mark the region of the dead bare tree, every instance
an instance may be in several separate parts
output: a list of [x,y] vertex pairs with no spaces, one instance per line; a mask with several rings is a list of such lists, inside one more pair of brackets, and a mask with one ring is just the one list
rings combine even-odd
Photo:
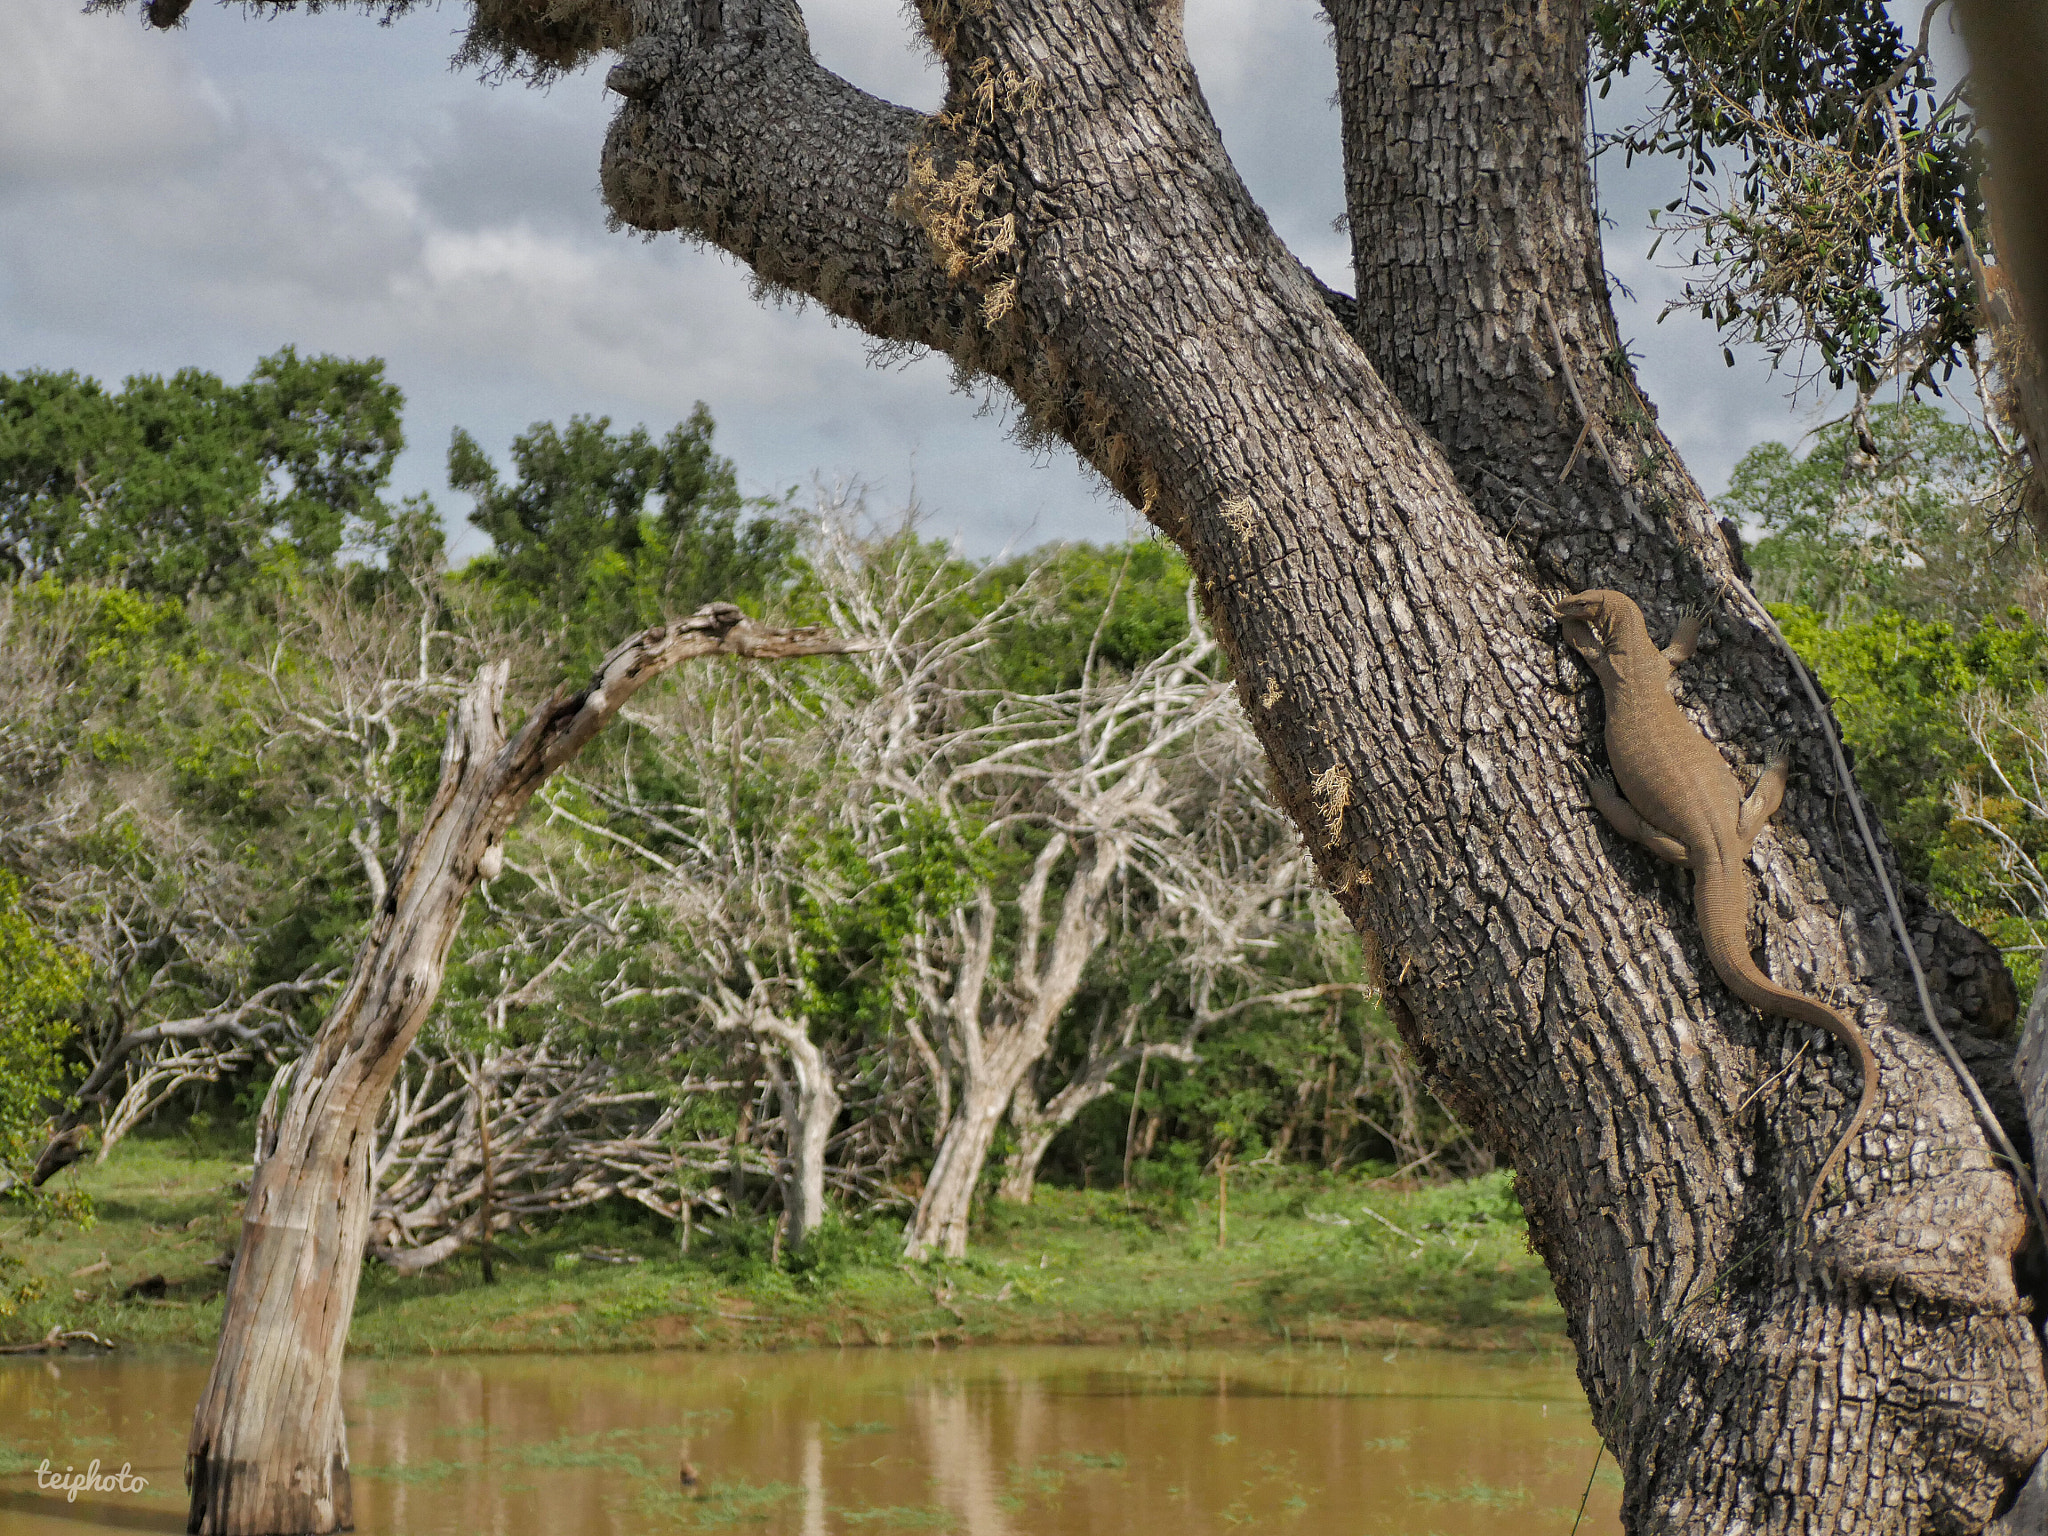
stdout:
[[535,709],[509,742],[501,720],[508,664],[486,662],[451,717],[438,791],[399,858],[346,988],[296,1069],[276,1119],[270,1153],[255,1170],[211,1376],[194,1418],[187,1459],[191,1530],[219,1536],[346,1530],[352,1513],[339,1369],[369,1227],[376,1126],[407,1052],[433,1004],[470,889],[502,871],[506,833],[539,786],[583,749],[639,689],[685,659],[714,655],[769,659],[844,651],[845,643],[821,632],[766,629],[730,605],[717,603],[686,619],[638,633],[612,650],[583,690],[559,689]]
[[387,856],[382,845],[389,826],[403,830],[408,813],[403,778],[392,766],[410,728],[464,691],[464,682],[451,668],[451,651],[476,640],[441,628],[437,595],[421,590],[387,589],[366,603],[341,590],[315,588],[294,594],[278,613],[278,639],[253,665],[269,696],[263,724],[271,744],[297,740],[338,756],[347,770],[332,777],[329,790],[349,816],[348,842],[361,864],[373,911],[384,902]]
[[[416,1054],[395,1084],[372,1163],[374,1191],[368,1252],[401,1273],[418,1273],[520,1223],[622,1195],[675,1222],[682,1218],[676,1180],[682,1169],[701,1176],[704,1190],[695,1203],[724,1211],[713,1175],[729,1166],[726,1141],[678,1136],[675,1127],[691,1094],[727,1092],[741,1085],[731,1078],[690,1078],[663,1091],[623,1089],[612,1067],[552,1032],[538,1041],[474,1054],[466,1061],[452,1050]],[[489,1152],[484,1150],[487,1105]]]
[[[176,806],[163,767],[92,771],[34,746],[85,729],[78,720],[53,729],[51,709],[70,647],[99,598],[91,593],[35,596],[13,588],[0,595],[0,757],[15,757],[14,800],[0,836],[0,853],[28,872],[42,916],[91,962],[96,983],[77,1038],[86,1068],[73,1105],[55,1123],[34,1175],[38,1184],[81,1155],[96,1134],[100,1159],[180,1088],[225,1080],[256,1062],[275,1066],[305,1048],[298,1013],[340,974],[320,964],[258,986],[249,976],[263,899],[274,894],[247,864],[216,847],[218,836]],[[433,633],[423,604],[399,605],[387,598],[367,608],[314,588],[278,604],[276,645],[254,668],[270,694],[265,706],[240,708],[258,719],[256,761],[272,760],[288,742],[344,747],[357,771],[331,780],[356,792],[350,842],[360,854],[373,897],[382,900],[378,808],[403,803],[388,766],[404,717],[459,689],[428,657]],[[31,733],[22,714],[40,709],[45,724]],[[299,809],[318,805],[318,790]]]
[[996,1197],[1012,1203],[1031,1203],[1041,1165],[1056,1136],[1086,1107],[1114,1091],[1114,1075],[1126,1067],[1164,1059],[1190,1065],[1198,1060],[1192,1028],[1179,1040],[1143,1040],[1139,1032],[1159,1000],[1156,995],[1114,1010],[1105,999],[1089,1032],[1082,1059],[1065,1084],[1047,1098],[1040,1080],[1044,1058],[1018,1083],[1007,1114],[1016,1139],[1004,1161]]
[[1178,815],[1193,811],[1192,778],[1175,776],[1172,758],[1234,705],[1209,668],[1217,648],[1191,610],[1187,640],[1119,679],[1087,673],[1079,687],[1056,694],[993,700],[985,716],[936,737],[914,772],[899,780],[896,793],[943,819],[963,847],[1009,833],[1036,841],[1027,872],[1013,895],[1000,891],[993,873],[978,873],[968,900],[944,925],[918,935],[908,978],[918,1007],[941,1035],[955,1086],[954,1112],[939,1138],[934,1163],[904,1238],[908,1256],[964,1254],[972,1198],[1004,1113],[1040,1059],[1110,930],[1112,896],[1125,881],[1169,889],[1193,877]]
[[[1110,918],[1121,930],[1114,943],[1162,964],[1190,1002],[1179,1019],[1160,982],[1119,1008],[1101,1007],[1068,1082],[1047,1094],[1048,1054],[1032,1064],[1013,1090],[1007,1117],[1015,1135],[997,1191],[999,1199],[1029,1202],[1041,1163],[1057,1134],[1088,1106],[1112,1091],[1116,1073],[1141,1063],[1167,1059],[1191,1065],[1204,1030],[1256,1006],[1303,1007],[1349,987],[1341,984],[1273,989],[1258,963],[1281,931],[1338,916],[1314,883],[1312,865],[1293,828],[1263,792],[1257,746],[1238,711],[1210,715],[1164,766],[1173,813],[1136,846],[1135,859],[1144,872],[1136,908],[1127,899]],[[1238,998],[1224,1005],[1218,992]]]

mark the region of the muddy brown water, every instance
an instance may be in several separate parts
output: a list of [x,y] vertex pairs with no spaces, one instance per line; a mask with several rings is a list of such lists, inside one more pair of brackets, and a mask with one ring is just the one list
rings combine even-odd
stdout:
[[[1618,1532],[1618,1480],[1597,1445],[1569,1359],[1327,1347],[1260,1352],[1069,1348],[442,1358],[351,1363],[346,1392],[358,1531],[383,1536],[633,1536],[645,1532],[723,1530],[775,1536],[952,1531],[974,1536],[1207,1536],[1249,1529],[1390,1536],[1569,1533],[1591,1485],[1580,1533]],[[0,1533],[9,1536],[183,1530],[182,1456],[189,1416],[206,1374],[204,1358],[113,1355],[99,1360],[0,1361]],[[36,1485],[44,1457],[51,1472],[129,1469],[130,1487],[65,1493]],[[698,1471],[698,1487],[685,1497],[677,1475],[684,1459]]]

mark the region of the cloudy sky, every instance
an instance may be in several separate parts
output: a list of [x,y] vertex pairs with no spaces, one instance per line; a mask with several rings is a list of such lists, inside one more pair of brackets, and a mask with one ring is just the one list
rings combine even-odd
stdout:
[[[462,424],[496,455],[529,423],[587,412],[663,430],[705,400],[748,489],[766,494],[822,482],[859,482],[882,508],[917,497],[934,532],[956,533],[977,553],[1058,538],[1121,538],[1132,522],[1066,455],[1029,454],[1008,439],[1000,409],[952,391],[943,361],[871,368],[860,336],[816,313],[756,304],[741,269],[717,253],[606,231],[596,177],[607,112],[600,67],[545,90],[486,86],[448,69],[460,7],[427,10],[386,28],[345,12],[258,20],[199,1],[183,29],[158,35],[130,16],[82,16],[77,0],[0,2],[0,371],[64,367],[109,379],[196,365],[235,379],[278,346],[383,358],[410,401],[400,489],[429,492],[458,527],[468,507],[443,476],[449,431]],[[1331,228],[1342,202],[1331,52],[1314,0],[1188,0],[1189,42],[1231,151],[1279,230],[1329,283],[1350,289],[1344,241]],[[1817,411],[1753,355],[1727,370],[1711,330],[1690,316],[1655,321],[1673,278],[1647,261],[1646,209],[1672,196],[1669,168],[1601,168],[1611,270],[1639,295],[1621,316],[1665,425],[1711,492],[1755,440],[1799,437]],[[899,0],[806,0],[820,57],[863,87],[915,107],[935,105],[940,81],[911,39]]]

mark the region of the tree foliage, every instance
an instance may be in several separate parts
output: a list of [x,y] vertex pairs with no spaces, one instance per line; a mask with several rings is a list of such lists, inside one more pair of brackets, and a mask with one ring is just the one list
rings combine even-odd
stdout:
[[[746,1216],[776,1198],[782,1132],[772,1042],[725,1029],[704,999],[756,989],[812,1032],[844,1088],[830,1184],[845,1200],[887,1202],[942,1129],[916,1034],[914,971],[954,944],[954,914],[989,891],[999,903],[998,971],[1019,943],[1016,897],[1072,807],[973,774],[974,740],[996,740],[1143,669],[1189,639],[1188,567],[1167,544],[1060,545],[982,566],[904,526],[842,544],[828,572],[793,509],[745,499],[704,409],[661,435],[591,417],[536,424],[514,441],[502,473],[470,434],[455,433],[449,466],[492,550],[449,573],[433,508],[376,501],[387,465],[318,479],[320,417],[302,388],[288,408],[299,436],[223,435],[206,450],[235,459],[221,480],[282,509],[301,489],[332,516],[250,522],[246,495],[192,503],[218,578],[178,585],[107,532],[5,590],[0,863],[20,876],[22,908],[90,974],[59,1052],[74,1081],[103,1060],[122,1064],[104,1097],[80,1110],[108,1138],[171,1113],[250,1114],[300,1046],[435,785],[445,711],[476,654],[508,652],[526,688],[575,669],[626,631],[716,596],[843,628],[894,589],[893,655],[913,674],[949,646],[944,686],[905,696],[924,719],[899,770],[878,769],[858,716],[889,735],[888,668],[691,675],[549,790],[458,935],[439,1011],[407,1071],[378,1228],[380,1249],[400,1257],[464,1219],[460,1117],[486,1088],[508,1185],[496,1193],[499,1214],[622,1190],[673,1213],[681,1180],[701,1207]],[[1139,1163],[1208,1158],[1223,1145],[1331,1164],[1402,1163],[1460,1133],[1420,1091],[1373,1006],[1343,999],[1341,1041],[1305,1046],[1300,1009],[1253,1007],[1211,1031],[1212,1062],[1153,1061],[1142,1095]],[[1125,894],[1040,1075],[1050,1088],[1089,1070],[1089,1021],[1132,1014],[1136,1041],[1180,1040],[1200,1009],[1158,889],[1140,880]],[[172,387],[135,381],[119,395],[78,379],[11,395],[13,443],[64,441],[81,460],[109,465],[129,450],[123,411]],[[1229,997],[1361,972],[1355,939],[1330,923],[1285,918]],[[1088,1179],[1099,1120],[1121,1156],[1133,1073],[1126,1061],[1054,1175]],[[944,806],[863,777],[925,773],[925,739],[951,742],[965,775]],[[381,380],[378,364],[323,361],[311,375],[286,352],[258,376]],[[254,396],[186,372],[176,388],[251,413]],[[567,1148],[588,1142],[633,1178],[588,1177]],[[188,1034],[121,1055],[128,1036],[169,1027]],[[1299,1074],[1318,1074],[1314,1131],[1304,1121]],[[1060,860],[1044,898],[1057,906],[1076,871]],[[145,464],[119,506],[144,506]],[[318,544],[318,528],[375,531]],[[1171,829],[1145,828],[1154,858]]]
[[[88,971],[82,957],[50,939],[22,909],[20,881],[0,868],[0,1188],[9,1204],[26,1210],[33,1226],[58,1215],[82,1217],[89,1209],[75,1193],[56,1194],[32,1187],[27,1179],[45,1143],[49,1125],[71,1082],[65,1048],[73,1030],[70,1013],[83,994]],[[0,1249],[0,1316],[12,1315],[16,1306],[37,1294],[30,1283],[11,1283],[6,1276],[18,1261]]]
[[374,555],[389,547],[400,521],[380,497],[402,443],[400,390],[384,381],[382,364],[323,355],[303,358],[290,346],[259,361],[248,380],[236,386],[195,368],[169,377],[136,376],[117,393],[75,373],[34,370],[0,378],[0,558],[19,576],[108,583],[157,596],[210,597],[246,591],[266,573],[331,571],[345,554]]
[[1837,622],[1858,622],[1884,609],[1965,631],[2017,601],[2034,557],[2032,534],[2008,510],[2010,490],[1998,451],[1984,434],[1925,403],[1903,402],[1875,406],[1821,428],[1803,456],[1779,441],[1760,443],[1742,457],[1719,504],[1723,512],[1763,536],[1749,553],[1764,598],[1814,608]]
[[506,480],[470,434],[457,428],[447,457],[450,484],[476,500],[468,521],[492,539],[492,548],[464,573],[491,587],[525,617],[562,629],[573,655],[602,650],[628,629],[716,600],[756,603],[785,584],[791,572],[793,530],[769,505],[741,497],[732,463],[712,449],[713,420],[700,402],[688,421],[675,425],[658,443],[644,427],[613,433],[609,418],[573,417],[566,428],[538,422],[510,445],[514,479]]
[[2048,686],[2048,632],[2040,624],[2031,533],[2001,511],[2008,488],[1994,448],[1974,429],[1924,405],[1899,402],[1824,427],[1803,457],[1781,443],[1762,443],[1743,456],[1720,507],[1765,535],[1750,552],[1760,583],[1790,640],[1830,693],[1842,735],[1907,875],[2005,949],[2020,983],[2031,986],[2039,968],[2035,953],[2048,913],[2032,875],[2048,852],[2048,827],[2011,788],[2032,773],[2032,719]]
[[1607,0],[1591,9],[1601,94],[1640,61],[1657,71],[1664,99],[1648,117],[1610,136],[1625,152],[1675,155],[1687,169],[1687,190],[1663,210],[1694,246],[1683,300],[1729,335],[1761,344],[1776,362],[1812,346],[1829,381],[1866,390],[1896,373],[1927,386],[1965,360],[1978,331],[1967,229],[1982,227],[1972,117],[1959,95],[1936,84],[1925,31],[1938,7],[1929,7],[1916,41],[1879,0]]

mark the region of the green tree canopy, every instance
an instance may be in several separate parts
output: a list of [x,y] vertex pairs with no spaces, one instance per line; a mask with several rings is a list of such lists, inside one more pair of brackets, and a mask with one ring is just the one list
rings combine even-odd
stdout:
[[1803,457],[1782,442],[1761,443],[1743,456],[1719,505],[1726,514],[1765,535],[1749,553],[1767,600],[1797,603],[1837,620],[1861,621],[1884,609],[1967,631],[2011,603],[2031,553],[2031,542],[2005,512],[1999,455],[1984,434],[1923,403],[1872,406],[1866,419],[1851,417],[1822,428]]
[[18,575],[123,585],[145,593],[193,597],[242,590],[267,569],[333,567],[344,551],[381,552],[395,518],[380,498],[402,441],[402,392],[384,380],[382,361],[300,355],[288,347],[259,361],[246,382],[234,386],[203,370],[131,377],[118,393],[76,373],[32,370],[0,378],[0,558]]
[[706,601],[759,599],[789,577],[794,548],[793,529],[764,504],[741,497],[732,463],[712,449],[713,420],[702,404],[657,443],[643,426],[615,434],[607,417],[575,416],[565,429],[542,421],[514,440],[510,453],[515,478],[506,482],[472,435],[457,428],[447,457],[450,484],[476,499],[469,521],[493,540],[493,551],[473,562],[466,572],[518,606],[551,612],[584,643],[608,647],[625,627],[692,610]]
[[[41,933],[21,909],[19,880],[0,869],[0,1182],[11,1200],[27,1202],[35,1215],[47,1215],[58,1203],[54,1196],[28,1188],[26,1177],[44,1143],[45,1128],[55,1101],[63,1094],[67,1076],[63,1053],[71,1028],[67,1013],[81,996],[86,969],[81,960]],[[0,1286],[0,1316],[9,1311],[7,1290]]]
[[1790,641],[1829,691],[1847,749],[1854,754],[1858,780],[1876,804],[1908,877],[1934,883],[1939,895],[1958,911],[1970,912],[1976,904],[1963,889],[1947,889],[1937,877],[1937,852],[1950,821],[1949,786],[1957,780],[1976,781],[1988,777],[1988,766],[1964,725],[1962,704],[1979,691],[2014,700],[2038,692],[2048,681],[2048,633],[2017,615],[1981,626],[1963,639],[1947,624],[1917,622],[1887,610],[1859,623],[1827,625],[1812,609],[1773,606]]
[[1187,589],[1191,578],[1184,557],[1162,540],[1143,540],[1123,545],[1067,544],[1012,559],[991,572],[985,595],[998,600],[1029,578],[1039,586],[1043,600],[1009,634],[994,661],[1005,685],[1029,692],[1078,686],[1091,651],[1097,664],[1128,672],[1170,649],[1188,633]]

